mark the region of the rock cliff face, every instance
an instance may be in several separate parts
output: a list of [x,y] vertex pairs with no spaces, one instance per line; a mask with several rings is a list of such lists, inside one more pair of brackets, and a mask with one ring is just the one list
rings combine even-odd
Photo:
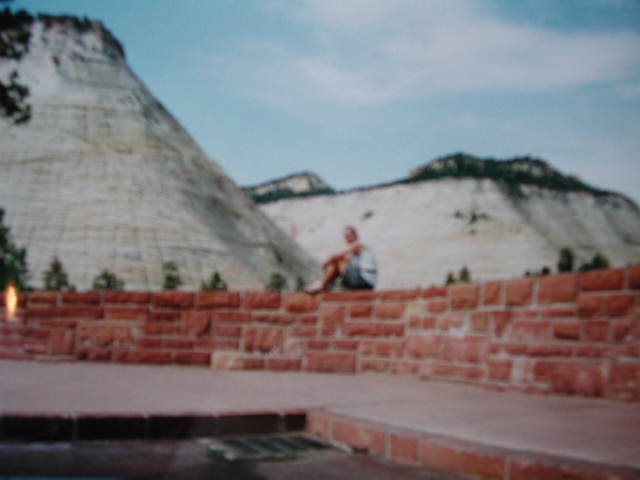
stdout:
[[[553,189],[533,184],[511,184],[491,178],[454,178],[445,176],[427,181],[399,183],[324,196],[286,199],[262,205],[263,210],[320,260],[343,248],[341,233],[343,226],[353,224],[359,229],[363,241],[377,251],[380,271],[379,288],[410,288],[444,283],[448,272],[457,273],[465,266],[469,269],[473,280],[521,277],[527,270],[540,271],[545,265],[555,272],[560,248],[569,247],[575,252],[577,265],[589,262],[596,253],[604,254],[615,267],[640,261],[640,211],[634,203],[622,196],[599,191]],[[540,178],[549,173],[547,168],[536,162],[530,164],[519,162],[516,170]],[[436,162],[436,171],[445,168],[441,162]],[[555,173],[551,176],[562,183]]]
[[29,22],[25,53],[0,58],[0,79],[7,81],[11,75],[29,89],[30,120],[21,124],[0,118],[0,201],[16,243],[27,248],[32,285],[39,286],[42,275],[54,256],[59,257],[76,287],[86,290],[99,272],[107,268],[125,280],[127,289],[161,289],[163,262],[175,261],[186,288],[196,288],[217,269],[232,288],[261,287],[275,271],[293,280],[296,276],[309,280],[318,272],[314,260],[270,221],[225,174],[217,163],[206,155],[128,67],[121,44],[98,22],[80,22],[76,19],[47,17]]

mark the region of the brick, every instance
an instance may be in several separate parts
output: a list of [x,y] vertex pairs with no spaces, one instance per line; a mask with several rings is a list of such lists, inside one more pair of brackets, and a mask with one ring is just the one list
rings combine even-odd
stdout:
[[162,347],[162,338],[142,338],[137,340],[136,341],[136,346],[140,348],[147,349],[158,349]]
[[330,342],[327,340],[309,340],[307,345],[309,349],[314,350],[328,350],[330,346]]
[[597,358],[613,358],[615,355],[614,350],[610,347],[599,346],[593,345],[580,345],[575,348],[574,353],[576,357]]
[[619,290],[623,288],[624,284],[625,270],[619,268],[617,269],[607,269],[584,272],[580,273],[580,287],[582,291],[590,292],[591,291],[598,291]]
[[350,306],[350,318],[371,318],[373,314],[374,309],[372,304],[354,304]]
[[48,351],[48,345],[44,343],[36,342],[25,342],[22,348],[24,352],[29,354],[36,355],[45,355]]
[[175,352],[173,355],[173,363],[183,365],[194,365],[209,366],[211,363],[211,353],[207,352]]
[[503,305],[503,282],[497,281],[492,282],[486,282],[483,287],[483,300],[482,304],[486,306],[492,306]]
[[315,338],[317,334],[317,329],[315,326],[303,325],[301,326],[297,326],[293,328],[290,332],[291,336],[295,337],[306,338]]
[[588,294],[580,294],[578,298],[578,313],[580,317],[589,317],[601,315],[605,314],[605,300],[603,296]]
[[490,312],[474,312],[471,316],[471,326],[473,331],[479,333],[486,333],[489,331],[490,321]]
[[628,281],[630,289],[640,289],[640,264],[632,266],[628,270]]
[[345,335],[349,337],[358,336],[377,336],[381,331],[382,325],[377,323],[369,322],[350,322],[343,325],[342,329]]
[[539,361],[535,364],[534,371],[536,381],[543,381],[549,382],[551,391],[558,393],[574,394],[590,396],[602,396],[604,391],[604,366],[590,363],[574,362]]
[[281,351],[283,340],[283,329],[272,327],[248,327],[244,330],[242,338],[243,340],[244,350],[248,352],[258,351],[264,353],[269,353],[277,351]]
[[126,353],[126,362],[129,363],[160,364],[170,364],[172,359],[170,352],[160,351],[144,350],[139,351],[130,351]]
[[508,381],[511,376],[511,372],[513,361],[509,359],[490,359],[488,362],[489,379],[493,380],[504,381]]
[[368,358],[360,360],[360,372],[375,372],[380,373],[389,371],[391,367],[391,362],[387,360],[373,359]]
[[504,336],[512,322],[513,315],[511,311],[496,311],[491,313],[493,320],[493,335],[499,338]]
[[385,323],[380,325],[379,332],[382,336],[388,337],[392,336],[403,337],[405,334],[405,330],[406,328],[404,324],[398,323]]
[[444,377],[463,377],[469,379],[474,379],[476,380],[484,376],[485,372],[484,368],[480,366],[470,366],[446,364],[437,364],[433,366],[433,371],[434,375]]
[[449,293],[451,301],[451,305],[452,309],[456,310],[476,308],[478,306],[480,298],[480,285],[469,284],[465,285],[456,285],[449,287]]
[[346,306],[331,306],[325,306],[322,308],[320,317],[322,324],[322,335],[327,336],[331,336],[335,335],[337,331],[344,323],[346,315]]
[[534,342],[547,341],[551,339],[552,333],[551,322],[547,321],[521,321],[512,323],[511,334],[509,338],[512,340],[522,342]]
[[80,347],[107,347],[115,344],[122,345],[126,345],[132,343],[132,336],[129,326],[121,323],[116,324],[102,323],[97,323],[88,321],[79,323],[77,329],[77,345]]
[[391,459],[400,463],[412,464],[416,465],[420,463],[420,442],[418,438],[394,434],[391,434],[390,439]]
[[194,302],[194,293],[188,292],[181,292],[171,291],[169,292],[161,292],[153,294],[153,305],[158,308],[189,308],[193,306]]
[[583,329],[583,335],[585,340],[599,342],[604,342],[608,340],[609,336],[609,321],[585,321]]
[[142,328],[144,333],[148,335],[175,335],[181,333],[181,326],[177,324],[162,322],[148,322]]
[[112,351],[108,349],[86,348],[77,349],[75,353],[75,357],[77,360],[96,361],[110,361],[112,356]]
[[296,319],[294,315],[280,314],[254,314],[254,320],[261,323],[266,323],[275,324],[286,325],[294,323]]
[[212,322],[215,324],[220,323],[250,323],[252,318],[251,313],[247,312],[229,311],[222,312],[214,311],[211,315]]
[[69,330],[54,330],[50,332],[49,343],[50,353],[53,355],[70,355],[73,353],[74,345],[74,332]]
[[502,458],[476,452],[461,449],[427,440],[422,443],[422,466],[456,475],[467,476],[489,480],[503,480],[505,473],[505,462]]
[[370,453],[378,455],[385,455],[386,437],[385,433],[351,423],[335,420],[332,423],[332,439],[355,448],[365,450]]
[[301,370],[302,363],[301,359],[275,358],[267,359],[266,369],[274,371],[297,371]]
[[465,322],[466,314],[456,313],[455,313],[438,316],[436,322],[438,329],[446,331],[453,328],[460,328],[464,326]]
[[386,300],[397,301],[408,301],[415,300],[419,298],[421,293],[419,290],[391,290],[387,291],[379,292],[377,296],[379,300],[388,301]]
[[418,375],[420,368],[420,362],[400,361],[396,361],[391,363],[391,373],[399,375],[408,375],[406,374],[414,375]]
[[99,305],[101,301],[101,296],[99,291],[90,291],[86,292],[65,292],[61,293],[61,300],[63,304],[86,305]]
[[406,309],[406,304],[402,303],[386,303],[382,304],[378,304],[375,308],[375,315],[377,319],[400,319],[404,316]]
[[216,337],[240,337],[242,334],[242,327],[235,325],[216,325],[213,329],[213,335]]
[[213,369],[218,370],[237,370],[242,369],[243,365],[242,355],[238,352],[232,352],[214,351],[212,356],[211,365]]
[[305,355],[306,365],[306,370],[314,372],[339,373],[354,373],[355,369],[356,361],[354,353],[338,352],[310,352]]
[[279,309],[281,305],[281,292],[262,292],[252,291],[250,292],[246,292],[244,298],[244,307],[248,309],[267,309],[272,310]]
[[78,322],[78,320],[70,320],[55,318],[51,319],[42,319],[38,321],[39,326],[45,329],[64,329],[71,330],[75,329]]
[[516,280],[512,280],[506,283],[506,306],[523,306],[531,304],[533,297],[533,293],[534,279],[518,279]]
[[311,295],[304,293],[286,293],[284,296],[285,309],[290,312],[299,313],[313,312],[318,310],[319,306],[319,300],[318,296]]
[[436,314],[445,312],[447,309],[447,301],[443,299],[430,300],[427,306],[427,311],[430,313]]
[[146,305],[150,303],[151,295],[149,292],[136,292],[114,291],[103,291],[104,304],[127,304]]
[[421,297],[423,298],[446,297],[448,290],[446,286],[441,286],[439,287],[432,287],[425,289],[421,291]]
[[383,357],[401,357],[403,353],[404,349],[404,342],[393,342],[381,341],[376,343],[376,355]]
[[633,341],[634,338],[633,333],[635,328],[637,328],[638,322],[631,319],[616,319],[612,325],[613,333],[613,340],[616,342]]
[[359,343],[358,341],[344,340],[337,340],[333,342],[333,347],[337,350],[353,351],[357,350]]
[[181,318],[181,311],[163,310],[156,310],[151,312],[151,316],[150,320],[155,321],[168,321],[166,322],[179,321]]
[[544,344],[546,345],[533,345],[529,346],[528,351],[528,355],[531,357],[567,357],[572,356],[574,348],[570,346],[564,345]]
[[574,302],[577,296],[578,290],[578,275],[574,273],[568,273],[566,274],[544,276],[539,279],[539,303],[544,304],[563,303]]
[[220,307],[232,308],[240,306],[240,295],[238,292],[216,291],[209,291],[205,292],[199,292],[196,298],[196,307],[199,308],[222,308]]
[[623,316],[633,312],[634,307],[635,303],[635,299],[633,295],[627,294],[621,294],[617,295],[608,295],[605,302],[607,314],[611,316]]
[[611,367],[609,378],[609,384],[616,386],[623,386],[631,388],[637,388],[640,384],[640,364],[636,363],[631,363],[615,362]]
[[554,308],[544,309],[540,311],[542,318],[573,318],[577,317],[577,310],[571,307],[569,308]]
[[407,353],[410,357],[418,359],[429,358],[436,358],[438,355],[442,347],[442,337],[436,336],[414,335],[416,336],[410,336],[407,340],[405,348]]
[[162,347],[169,349],[191,349],[194,345],[194,341],[189,339],[179,338],[171,338],[167,339],[162,339]]
[[444,344],[439,358],[447,361],[458,362],[465,362],[476,363],[483,362],[488,353],[488,338],[479,336],[471,336],[463,338],[444,337]]
[[0,337],[0,347],[10,348],[15,347],[21,347],[25,344],[25,340],[19,337],[9,338],[4,338]]
[[578,340],[580,335],[580,323],[576,321],[564,321],[560,322],[553,322],[553,338],[561,340]]
[[148,320],[150,317],[150,310],[145,307],[107,307],[105,310],[105,318],[108,319],[131,320]]
[[58,292],[30,292],[26,293],[27,297],[27,301],[29,305],[34,304],[41,304],[56,305],[58,297]]
[[304,316],[297,316],[297,319],[298,323],[305,325],[317,325],[319,322],[319,317],[316,315],[306,315]]
[[358,291],[336,292],[328,292],[323,295],[323,300],[327,302],[343,302],[366,301],[373,301],[376,297],[376,293],[372,291],[364,290]]
[[104,311],[102,307],[82,306],[49,306],[47,307],[28,307],[26,310],[26,315],[27,319],[40,318],[65,317],[70,318],[101,319],[104,315]]
[[553,465],[548,465],[523,461],[515,460],[511,462],[510,471],[510,480],[538,480],[542,479],[547,480],[611,480],[607,474],[598,474],[565,466]]
[[198,337],[208,334],[210,330],[210,320],[211,314],[207,311],[198,311],[192,310],[186,312],[184,325],[186,334]]
[[327,439],[329,438],[331,427],[331,421],[328,415],[317,411],[308,411],[307,418],[307,430],[314,434]]

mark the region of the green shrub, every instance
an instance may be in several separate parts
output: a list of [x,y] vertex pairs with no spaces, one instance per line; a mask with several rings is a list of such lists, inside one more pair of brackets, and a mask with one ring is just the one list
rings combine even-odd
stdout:
[[277,291],[287,290],[287,282],[286,278],[282,275],[278,273],[273,273],[270,278],[268,283],[266,287],[268,289],[266,290]]
[[163,290],[174,290],[184,283],[183,282],[179,274],[178,268],[175,262],[164,262],[162,266],[164,278],[163,283]]
[[125,285],[124,281],[120,279],[113,273],[105,269],[94,280],[92,286],[93,290],[124,290]]
[[573,271],[574,265],[574,259],[575,257],[572,249],[568,247],[565,247],[560,250],[559,259],[557,263],[557,268],[558,272],[569,272]]
[[610,264],[608,258],[598,252],[594,256],[590,262],[583,264],[580,268],[581,271],[587,271],[599,269],[609,268]]
[[54,257],[50,265],[48,270],[43,273],[43,281],[45,290],[52,291],[75,291],[75,286],[69,283],[68,276],[62,264],[58,258]]
[[201,290],[206,291],[227,290],[227,284],[222,278],[219,272],[215,271],[207,281],[201,283]]

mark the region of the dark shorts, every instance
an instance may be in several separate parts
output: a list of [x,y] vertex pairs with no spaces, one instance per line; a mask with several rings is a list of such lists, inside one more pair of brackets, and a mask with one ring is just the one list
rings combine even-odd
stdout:
[[342,278],[342,284],[344,288],[353,290],[354,289],[373,289],[374,287],[362,277],[360,270],[352,263],[347,267],[345,274]]

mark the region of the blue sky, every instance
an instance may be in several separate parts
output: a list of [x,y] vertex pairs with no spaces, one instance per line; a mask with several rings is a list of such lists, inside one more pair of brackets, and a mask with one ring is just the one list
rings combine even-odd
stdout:
[[301,170],[313,170],[338,189],[388,181],[405,176],[413,168],[444,154],[460,151],[499,158],[528,154],[546,159],[562,171],[579,175],[587,183],[625,193],[640,202],[640,0],[86,0],[15,0],[13,7],[54,14],[66,13],[100,19],[124,44],[131,67],[215,160],[241,185],[253,184]]

